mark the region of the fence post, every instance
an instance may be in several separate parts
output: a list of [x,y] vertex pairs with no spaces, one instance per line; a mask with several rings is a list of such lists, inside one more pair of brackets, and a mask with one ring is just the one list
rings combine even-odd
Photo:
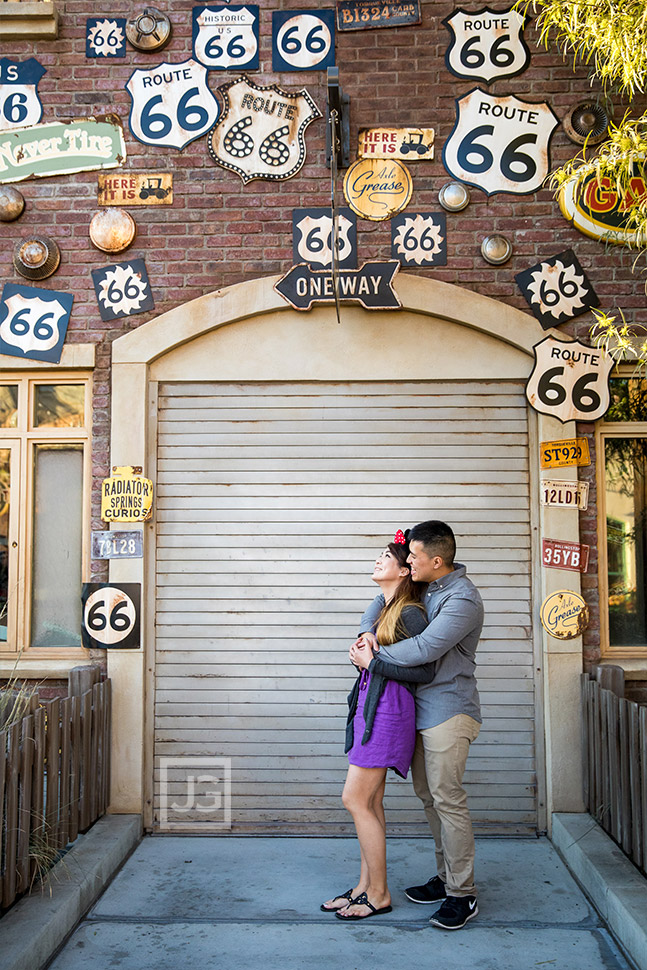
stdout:
[[99,682],[101,678],[101,666],[94,664],[90,665],[81,665],[70,669],[68,679],[68,696],[79,695],[92,688],[94,684]]
[[595,670],[596,678],[601,688],[610,690],[619,697],[623,698],[625,693],[624,678],[624,669],[620,666],[609,664],[597,665]]

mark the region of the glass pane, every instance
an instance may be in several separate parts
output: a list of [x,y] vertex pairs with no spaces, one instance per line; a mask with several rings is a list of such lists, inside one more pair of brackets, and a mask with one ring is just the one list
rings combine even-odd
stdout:
[[9,581],[9,523],[10,501],[10,449],[0,449],[0,641],[7,641]]
[[13,428],[17,427],[18,389],[18,385],[0,385],[0,428]]
[[82,494],[83,452],[81,445],[37,445],[34,456],[34,518],[31,645],[39,647],[81,646],[81,606]]
[[608,438],[605,443],[606,465],[606,492],[610,646],[641,646],[647,644],[645,585],[647,578],[647,502],[646,485],[647,463],[647,438]]
[[85,388],[83,384],[79,385],[64,384],[60,385],[44,385],[35,386],[34,415],[34,427],[84,427],[84,408]]
[[614,378],[610,380],[611,404],[604,420],[608,422],[615,421],[647,421],[647,380],[638,378]]

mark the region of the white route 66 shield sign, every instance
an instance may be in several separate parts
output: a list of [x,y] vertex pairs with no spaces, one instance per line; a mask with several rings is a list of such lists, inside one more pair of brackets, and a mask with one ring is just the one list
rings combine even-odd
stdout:
[[207,132],[217,121],[220,109],[218,102],[207,83],[207,68],[191,59],[178,64],[163,63],[152,69],[136,69],[125,86],[132,100],[129,124],[134,137],[145,144],[181,149]]
[[614,360],[602,351],[585,345],[578,341],[566,342],[549,335],[535,346],[535,365],[526,386],[526,398],[535,411],[555,417],[564,424],[569,420],[596,421],[605,414],[610,404],[609,378]]
[[193,36],[194,54],[197,60],[212,70],[222,69],[257,70],[259,65],[259,6],[250,4],[243,6],[206,6],[193,8]]
[[550,139],[559,121],[549,104],[528,102],[513,96],[497,97],[476,87],[456,100],[457,114],[455,125],[443,149],[443,161],[448,172],[459,180],[482,189],[488,196],[501,192],[524,195],[532,193],[540,189],[550,169],[549,148]]
[[522,34],[526,18],[522,13],[514,9],[494,11],[488,7],[476,12],[468,12],[461,9],[456,10],[442,22],[452,33],[452,40],[446,54],[446,65],[449,71],[459,77],[481,80],[489,84],[495,79],[515,76],[525,70],[530,61],[530,53]]
[[219,87],[225,104],[225,110],[219,123],[208,135],[209,152],[216,163],[238,174],[245,184],[254,179],[285,180],[295,175],[303,165],[306,155],[304,132],[309,123],[322,115],[306,89],[293,93],[284,91],[275,85],[258,86],[244,75]]
[[38,83],[47,70],[34,58],[30,58],[26,61],[19,63],[3,56],[0,60],[0,130],[36,125],[42,117],[43,109],[37,91]]

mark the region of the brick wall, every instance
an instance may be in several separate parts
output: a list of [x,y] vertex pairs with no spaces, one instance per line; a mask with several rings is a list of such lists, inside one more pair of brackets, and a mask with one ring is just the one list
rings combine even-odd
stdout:
[[[127,252],[114,258],[145,257],[154,294],[155,310],[111,323],[101,322],[89,271],[115,261],[91,247],[87,224],[97,208],[95,172],[20,183],[28,205],[19,222],[0,225],[0,270],[3,280],[20,281],[10,262],[14,243],[34,229],[48,233],[61,245],[62,263],[58,273],[43,285],[74,292],[75,301],[67,342],[95,342],[97,351],[94,399],[94,529],[104,527],[98,515],[98,485],[109,469],[110,348],[114,338],[175,306],[227,284],[286,271],[292,263],[291,215],[293,207],[328,204],[330,177],[325,164],[325,126],[323,118],[311,124],[306,133],[307,161],[300,173],[288,183],[254,182],[244,188],[238,176],[214,165],[207,152],[205,136],[180,151],[147,147],[131,137],[128,127],[130,100],[124,86],[134,69],[191,57],[191,0],[156,0],[157,7],[170,15],[175,35],[162,53],[148,55],[129,49],[125,58],[109,60],[85,58],[85,19],[98,13],[94,0],[57,0],[61,23],[58,41],[0,43],[0,55],[20,59],[34,55],[48,69],[38,88],[44,107],[43,121],[116,113],[124,120],[128,154],[124,172],[166,170],[174,173],[174,205],[134,208],[138,237]],[[448,73],[443,60],[450,36],[442,21],[455,8],[453,3],[422,0],[423,23],[416,27],[337,33],[337,60],[344,90],[351,96],[351,158],[355,155],[358,127],[378,125],[424,125],[436,128],[436,158],[410,165],[415,187],[409,210],[440,210],[437,191],[449,178],[442,164],[441,149],[455,122],[454,99],[475,86]],[[471,289],[528,311],[514,280],[514,274],[567,247],[573,247],[605,306],[620,304],[632,320],[644,305],[643,280],[631,272],[631,257],[582,235],[565,222],[549,189],[529,196],[499,195],[490,198],[473,188],[471,205],[460,214],[447,213],[448,266],[424,270],[407,269]],[[593,94],[584,69],[573,72],[570,61],[536,46],[533,26],[525,32],[532,54],[531,66],[518,77],[493,82],[488,91],[549,102],[560,119],[568,107]],[[325,112],[325,71],[276,75],[271,72],[271,12],[289,4],[261,0],[261,71],[252,75],[256,83],[276,83],[289,90],[305,87]],[[586,642],[587,661],[598,657],[595,502],[582,517],[583,540],[592,546],[591,568],[582,583],[593,614]],[[359,260],[390,256],[390,224],[358,221]],[[503,232],[514,244],[514,258],[499,268],[486,264],[480,254],[481,239],[493,232]],[[557,164],[572,156],[576,149],[559,126],[552,139],[552,163]],[[111,16],[133,16],[144,4],[114,0],[107,9]],[[592,317],[588,314],[563,328],[586,340]],[[228,72],[210,72],[211,90],[235,76]],[[107,579],[107,563],[94,562],[94,579]],[[595,494],[594,466],[583,471]],[[312,0],[301,0],[292,7],[316,7]],[[625,106],[616,98],[616,119],[622,116]],[[467,2],[462,8],[477,11],[483,4]]]

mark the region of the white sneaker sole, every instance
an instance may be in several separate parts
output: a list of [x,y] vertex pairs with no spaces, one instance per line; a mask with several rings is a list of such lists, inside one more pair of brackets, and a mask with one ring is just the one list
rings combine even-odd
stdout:
[[449,926],[433,919],[433,917],[429,919],[430,924],[446,930],[457,930],[463,928],[466,924],[466,923],[477,915],[479,911],[477,905],[473,912],[469,913],[462,924],[455,926]]
[[408,900],[412,902],[417,904],[428,905],[434,905],[443,902],[446,898],[445,896],[437,898],[433,900],[421,900],[412,898],[405,890],[405,895]]

